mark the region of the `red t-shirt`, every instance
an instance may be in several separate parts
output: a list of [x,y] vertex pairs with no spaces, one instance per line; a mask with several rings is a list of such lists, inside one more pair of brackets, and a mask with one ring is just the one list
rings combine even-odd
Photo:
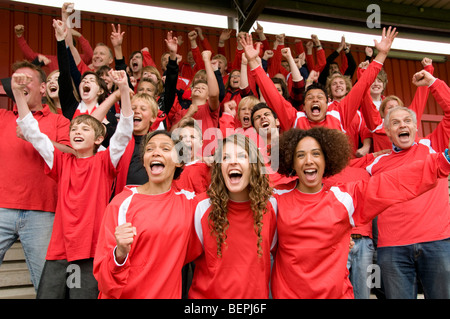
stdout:
[[45,169],[46,173],[58,182],[58,203],[56,209],[52,235],[47,252],[46,260],[56,260],[65,259],[70,261],[90,258],[94,257],[101,221],[112,192],[113,181],[116,175],[116,170],[111,162],[109,149],[99,152],[95,155],[87,158],[76,158],[73,154],[63,153],[55,148],[53,168],[51,170],[46,164]]
[[211,179],[211,170],[209,166],[204,162],[200,161],[195,161],[185,165],[181,174],[179,178],[173,181],[173,185],[175,189],[180,190],[182,189],[199,194],[206,192],[206,191],[210,185]]

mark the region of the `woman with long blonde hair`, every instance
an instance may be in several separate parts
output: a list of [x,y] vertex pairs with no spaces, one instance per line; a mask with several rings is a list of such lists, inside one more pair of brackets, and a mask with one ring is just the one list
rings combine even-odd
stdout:
[[252,140],[241,134],[234,134],[219,142],[212,169],[211,184],[207,192],[197,197],[194,223],[193,242],[203,253],[194,261],[195,267],[192,285],[189,292],[189,298],[268,298],[269,294],[270,263],[270,252],[276,240],[276,204],[271,196],[272,190],[269,184],[268,176],[264,172],[264,161],[256,146]]

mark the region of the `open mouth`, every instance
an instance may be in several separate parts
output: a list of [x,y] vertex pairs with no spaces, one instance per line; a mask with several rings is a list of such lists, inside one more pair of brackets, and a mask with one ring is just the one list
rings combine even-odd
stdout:
[[89,86],[84,86],[83,89],[83,93],[89,93],[91,89]]
[[158,161],[154,161],[150,163],[150,166],[151,172],[153,175],[157,175],[161,174],[165,167],[165,166],[162,162]]
[[261,121],[261,128],[265,129],[268,128],[269,128],[270,124],[271,123],[267,121],[263,121],[262,123]]
[[232,184],[236,184],[239,183],[242,177],[242,172],[241,172],[238,170],[231,170],[228,174],[230,181]]
[[409,141],[410,133],[408,132],[400,132],[398,136],[400,141]]
[[321,110],[319,105],[314,105],[311,107],[311,111],[312,115],[319,115]]
[[142,122],[142,119],[138,117],[134,117],[133,120],[134,124],[138,124]]
[[314,181],[316,179],[317,175],[317,169],[307,169],[303,171],[307,181]]
[[250,123],[250,118],[249,116],[245,116],[242,118],[242,122],[244,123],[241,123],[245,126],[249,126],[251,122]]
[[80,143],[84,141],[85,140],[81,137],[76,137],[72,139],[74,140],[73,141],[76,143]]
[[51,86],[50,85],[49,90],[51,93],[54,93],[59,89],[55,86]]

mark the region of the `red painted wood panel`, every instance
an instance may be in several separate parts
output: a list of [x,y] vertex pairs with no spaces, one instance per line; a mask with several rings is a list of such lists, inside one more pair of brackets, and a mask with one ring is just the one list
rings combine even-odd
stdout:
[[[164,38],[169,30],[173,30],[175,35],[181,35],[184,42],[179,53],[185,58],[190,47],[187,35],[196,26],[164,22],[137,19],[126,17],[112,16],[83,12],[80,17],[82,18],[80,31],[93,47],[100,41],[111,47],[110,41],[111,23],[120,24],[125,34],[123,49],[124,55],[128,60],[130,52],[148,47],[155,62],[159,67],[161,55],[165,52]],[[0,20],[3,26],[3,30],[0,34],[0,78],[11,76],[11,66],[13,62],[24,58],[17,44],[14,29],[15,24],[25,24],[25,38],[33,50],[48,55],[56,55],[56,46],[52,24],[52,19],[60,17],[60,9],[1,1],[0,6]],[[384,95],[396,95],[402,99],[407,106],[411,103],[416,89],[411,83],[411,79],[414,73],[422,69],[420,61],[407,60],[388,58],[384,67],[388,75],[388,84]],[[450,77],[450,60],[443,63],[434,63],[435,70],[434,75],[449,83]],[[222,30],[211,28],[202,28],[204,36],[208,39],[214,49],[217,53],[217,42]],[[431,95],[425,110],[425,114],[442,115],[442,111]],[[421,130],[425,134],[429,133],[435,126],[436,117],[429,117],[425,116]],[[234,35],[226,45],[226,55],[229,60],[234,58],[236,43],[236,39]],[[357,64],[363,61],[365,57],[363,46],[352,46],[352,51]],[[330,43],[322,41],[327,56],[337,47],[337,43]],[[4,96],[0,96],[0,107],[7,107],[9,102]],[[287,38],[286,42],[295,53],[294,38]],[[267,35],[273,41],[274,35]],[[340,57],[335,60],[340,64]],[[303,39],[305,44],[308,39]],[[353,80],[357,80],[355,75]]]

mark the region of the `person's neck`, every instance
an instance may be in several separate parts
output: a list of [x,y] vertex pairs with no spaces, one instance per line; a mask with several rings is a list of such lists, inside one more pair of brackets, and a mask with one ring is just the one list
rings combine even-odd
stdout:
[[31,112],[41,111],[43,109],[43,105],[41,104],[37,104],[34,106],[30,106],[29,104],[29,108]]
[[172,180],[168,181],[165,181],[162,183],[155,184],[155,183],[148,182],[138,187],[138,191],[140,194],[153,195],[157,195],[162,194],[167,192],[171,189],[172,181]]
[[238,193],[233,193],[229,192],[229,199],[235,202],[245,202],[249,200],[250,200],[248,187],[246,189]]
[[97,99],[93,99],[91,100],[83,100],[83,101],[87,108],[89,112],[90,114],[94,108],[94,106],[95,108],[98,102]]
[[93,149],[89,149],[85,150],[77,150],[75,153],[76,158],[80,159],[83,158],[87,158],[91,157],[95,154]]
[[381,94],[371,94],[372,100],[375,101],[381,101]]
[[139,72],[133,72],[133,77],[137,80],[141,78],[141,71],[137,71]]
[[61,104],[59,98],[55,98],[54,100],[53,98],[53,102],[56,109],[61,108]]
[[192,99],[192,104],[199,106],[199,105],[203,105],[207,103],[207,99],[194,97]]

